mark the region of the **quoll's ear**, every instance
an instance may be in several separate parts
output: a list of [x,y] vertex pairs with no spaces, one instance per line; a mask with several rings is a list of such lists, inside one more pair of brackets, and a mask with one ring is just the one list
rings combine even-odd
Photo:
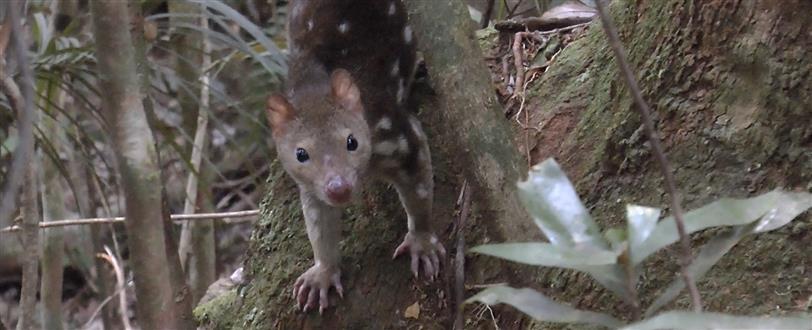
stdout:
[[336,69],[331,75],[332,96],[344,109],[360,112],[364,110],[360,99],[360,92],[349,72],[343,69]]
[[293,106],[282,96],[278,94],[275,94],[268,97],[266,108],[266,115],[274,135],[281,133],[284,129],[287,123],[294,118],[294,113]]

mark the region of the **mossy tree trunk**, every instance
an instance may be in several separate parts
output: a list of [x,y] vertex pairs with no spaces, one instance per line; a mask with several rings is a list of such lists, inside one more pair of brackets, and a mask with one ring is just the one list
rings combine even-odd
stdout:
[[[723,196],[747,196],[781,186],[791,189],[812,190],[812,82],[810,78],[812,36],[808,32],[812,17],[796,13],[812,12],[812,4],[801,0],[780,2],[758,1],[699,2],[684,0],[650,1],[615,0],[611,10],[647,98],[652,105],[689,209]],[[403,214],[392,191],[371,191],[365,204],[349,211],[342,247],[347,297],[322,317],[297,314],[290,293],[291,283],[310,263],[310,248],[304,233],[295,186],[275,163],[269,182],[261,219],[252,238],[247,267],[249,282],[236,293],[227,294],[198,310],[199,317],[220,327],[274,328],[363,327],[397,328],[418,324],[428,328],[444,328],[450,324],[450,283],[427,285],[409,279],[406,262],[387,260],[403,232]],[[618,76],[617,67],[598,23],[593,23],[585,38],[573,43],[556,57],[538,84],[528,91],[527,111],[533,111],[529,125],[541,127],[531,153],[534,162],[555,156],[567,171],[596,219],[604,226],[621,224],[625,202],[666,207],[667,197],[628,92]],[[512,198],[513,183],[524,170],[512,147],[496,106],[488,98],[492,88],[480,74],[484,68],[472,40],[463,8],[441,2],[409,1],[412,22],[427,62],[437,97],[424,103],[420,117],[429,132],[438,185],[436,201],[439,233],[443,235],[459,190],[459,173],[463,173],[474,186],[476,214],[467,237],[468,246],[494,240],[526,241],[535,229]],[[745,240],[699,284],[709,311],[757,314],[804,308],[797,302],[808,298],[811,247],[801,242],[811,239],[809,214],[786,228]],[[542,270],[535,278],[520,278],[490,259],[475,258],[465,267],[468,284],[533,281],[546,293],[582,308],[615,312],[622,317],[630,316],[627,306],[583,275],[559,270]],[[640,290],[645,307],[674,277],[678,268],[674,254],[666,253],[652,259]],[[497,308],[494,313],[502,328],[522,327],[510,308]],[[421,313],[417,320],[404,318],[404,308],[419,302]],[[467,313],[466,318],[483,327],[490,327],[490,320]],[[688,297],[681,297],[675,305],[687,310]]]

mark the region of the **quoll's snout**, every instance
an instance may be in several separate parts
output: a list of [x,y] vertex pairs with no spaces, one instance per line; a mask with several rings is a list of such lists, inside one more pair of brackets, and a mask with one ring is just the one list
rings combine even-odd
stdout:
[[328,181],[325,187],[325,193],[332,203],[341,204],[348,202],[350,199],[352,191],[352,184],[347,181],[347,180],[340,176],[332,176]]

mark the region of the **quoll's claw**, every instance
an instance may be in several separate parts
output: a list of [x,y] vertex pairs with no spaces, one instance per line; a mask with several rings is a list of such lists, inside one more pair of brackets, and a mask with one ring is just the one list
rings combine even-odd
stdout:
[[299,309],[306,312],[315,307],[318,301],[319,307],[319,312],[322,313],[329,305],[328,294],[331,287],[334,287],[341,298],[343,298],[343,287],[340,281],[340,271],[338,267],[328,267],[316,264],[300,276],[294,284],[293,294]]
[[393,259],[409,251],[411,258],[411,271],[417,279],[419,276],[419,269],[421,262],[425,276],[430,280],[433,280],[438,277],[441,263],[441,259],[445,257],[446,251],[435,235],[430,233],[424,233],[408,232],[403,241],[396,249],[393,256]]

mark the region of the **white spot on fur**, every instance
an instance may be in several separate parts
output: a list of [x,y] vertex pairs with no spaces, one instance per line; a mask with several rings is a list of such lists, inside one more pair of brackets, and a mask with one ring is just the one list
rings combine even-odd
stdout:
[[312,30],[314,26],[314,22],[312,18],[308,20],[307,24],[307,28],[308,30]]
[[416,188],[416,192],[419,198],[424,199],[428,198],[429,192],[426,188],[424,184],[418,184]]
[[399,59],[397,59],[392,67],[390,74],[393,77],[397,77],[399,73]]
[[408,25],[403,29],[404,39],[405,43],[410,44],[412,40],[412,28]]
[[375,126],[375,130],[387,130],[391,129],[391,119],[387,117],[383,117]]
[[388,15],[392,16],[393,15],[396,13],[396,5],[394,1],[391,1],[388,10]]
[[418,162],[423,165],[427,165],[428,163],[428,159],[427,152],[424,150],[420,150],[422,151],[418,153]]
[[291,17],[295,17],[299,16],[304,6],[301,4],[294,5],[294,6],[292,10]]
[[346,56],[348,53],[348,49],[344,48],[346,49],[342,49],[341,52],[342,56]]
[[419,121],[418,121],[416,117],[412,116],[410,116],[409,120],[413,133],[417,136],[420,141],[425,143],[427,140],[426,136]]
[[398,140],[398,152],[402,154],[407,154],[409,150],[409,144],[405,136],[401,135]]
[[401,78],[398,83],[397,100],[398,105],[402,104],[404,97],[405,93],[404,80]]
[[347,32],[349,29],[349,23],[346,21],[342,21],[342,23],[340,23],[338,27],[338,31],[343,34]]
[[377,154],[388,156],[388,155],[392,155],[394,152],[398,147],[398,146],[395,142],[389,141],[386,141],[375,144],[373,147],[373,152]]

